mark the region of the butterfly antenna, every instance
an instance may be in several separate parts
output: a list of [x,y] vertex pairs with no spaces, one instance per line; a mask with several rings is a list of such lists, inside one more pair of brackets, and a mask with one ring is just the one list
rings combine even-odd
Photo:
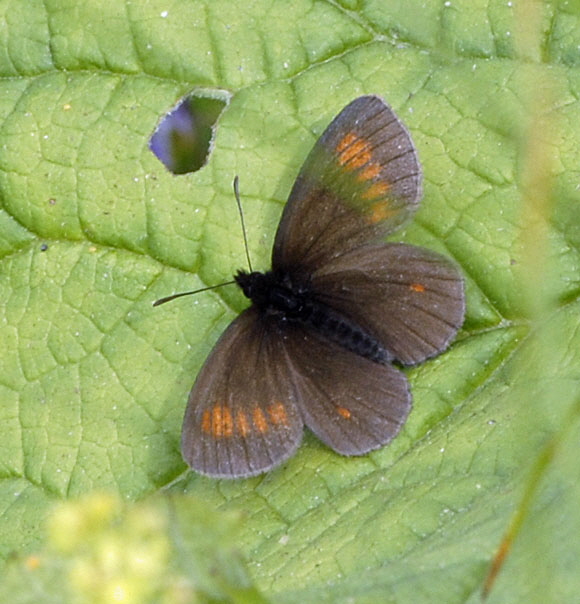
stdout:
[[245,250],[249,268],[250,272],[253,272],[249,251],[246,231],[243,211],[240,199],[239,190],[239,177],[236,175],[234,178],[233,184],[234,192],[239,212],[242,229]]
[[202,288],[195,290],[184,292],[179,293],[167,296],[157,300],[153,304],[153,306],[158,306],[165,303],[181,297],[195,294],[215,289],[223,286],[232,284],[236,283],[235,279],[230,281],[226,282],[215,285]]
[[[239,177],[236,175],[233,182],[233,187],[240,218],[246,255],[250,272],[253,270],[250,258],[245,225],[243,212],[240,199],[239,190]],[[236,283],[235,279],[222,283],[190,291],[173,294],[159,299],[154,302],[152,306],[158,306],[166,303],[178,298],[203,292],[208,291],[227,285]]]

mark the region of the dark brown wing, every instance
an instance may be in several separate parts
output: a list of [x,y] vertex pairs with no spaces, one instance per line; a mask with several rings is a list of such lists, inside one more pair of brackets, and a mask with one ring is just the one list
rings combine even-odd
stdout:
[[394,438],[406,420],[411,407],[411,398],[406,377],[396,368],[371,361],[335,344],[307,328],[297,327],[286,336],[286,348],[294,368],[293,375],[298,394],[298,404],[306,425],[318,438],[338,453],[345,455],[360,455],[384,445]]
[[335,257],[377,239],[400,226],[416,210],[421,194],[421,170],[413,143],[408,132],[390,108],[383,100],[375,96],[363,96],[353,101],[335,118],[322,135],[305,161],[285,207],[275,240],[272,263],[274,269],[303,268],[307,273]]
[[312,286],[318,299],[342,314],[376,337],[387,351],[396,359],[405,364],[417,363],[444,350],[462,325],[465,311],[463,280],[457,268],[444,256],[420,247],[398,243],[389,243],[362,247],[333,260],[318,268],[312,275]]
[[268,470],[289,457],[299,445],[303,431],[303,423],[297,403],[297,397],[283,340],[276,326],[254,308],[248,308],[228,327],[215,346],[200,372],[190,394],[182,429],[182,452],[185,460],[195,471],[214,477],[234,478],[254,475]]

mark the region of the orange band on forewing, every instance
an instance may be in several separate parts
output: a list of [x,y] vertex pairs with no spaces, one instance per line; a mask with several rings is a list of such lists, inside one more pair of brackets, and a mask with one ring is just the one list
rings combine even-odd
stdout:
[[357,176],[359,181],[367,181],[377,177],[380,174],[381,168],[379,164],[371,162],[364,166],[363,168]]
[[201,420],[201,430],[206,433],[211,434],[215,437],[231,437],[234,432],[234,425],[233,416],[230,408],[219,403],[216,403],[211,409],[207,409],[203,412]]
[[337,150],[339,154],[339,161],[340,165],[352,170],[363,166],[370,162],[372,155],[369,149],[369,144],[352,133],[348,133],[339,142],[337,146]]
[[368,220],[371,224],[375,224],[384,220],[396,213],[389,201],[382,201],[374,204],[370,207],[367,213],[368,215]]
[[339,154],[346,150],[349,146],[353,144],[359,138],[353,133],[349,131],[338,143],[336,149],[339,153]]
[[222,426],[221,430],[222,436],[229,437],[233,436],[234,429],[234,425],[232,413],[230,407],[226,406],[222,408]]
[[362,193],[361,197],[364,199],[370,200],[379,198],[384,197],[389,190],[391,186],[385,181],[379,181],[372,184],[367,190]]
[[416,292],[421,293],[425,292],[425,286],[421,284],[417,283],[414,283],[410,285],[410,289]]
[[212,410],[212,432],[214,436],[218,437],[222,436],[222,408],[220,404],[216,404]]
[[247,436],[250,432],[251,429],[249,420],[247,416],[244,411],[238,411],[236,415],[236,429],[239,434],[243,437]]
[[287,415],[286,410],[282,402],[276,401],[268,407],[268,413],[273,423],[277,425],[283,424],[284,425],[288,425],[288,419]]
[[209,409],[205,409],[202,416],[201,427],[202,431],[209,434],[212,430],[211,416],[211,412]]
[[259,432],[264,433],[268,431],[268,424],[265,415],[263,411],[260,407],[256,405],[252,411],[252,417],[253,423]]

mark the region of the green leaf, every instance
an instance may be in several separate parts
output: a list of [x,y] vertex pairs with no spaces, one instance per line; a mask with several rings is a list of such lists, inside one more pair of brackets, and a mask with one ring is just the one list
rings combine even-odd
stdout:
[[[580,188],[580,4],[571,1],[523,3],[494,0],[419,1],[365,0],[274,2],[269,1],[183,0],[179,3],[16,0],[1,7],[0,50],[0,342],[0,548],[7,578],[27,555],[52,551],[42,528],[53,503],[105,490],[131,501],[156,493],[186,492],[196,510],[241,513],[240,530],[223,536],[226,547],[244,554],[252,584],[272,602],[478,602],[495,554],[502,543],[510,546],[489,591],[488,602],[570,602],[577,598],[579,541],[577,448],[580,412]],[[202,362],[225,326],[247,303],[232,286],[153,309],[150,303],[164,295],[227,281],[246,258],[231,183],[238,174],[253,263],[266,269],[277,221],[299,167],[322,130],[346,103],[362,93],[381,94],[407,124],[417,145],[425,174],[425,195],[417,218],[393,238],[436,249],[455,259],[467,278],[467,319],[457,340],[447,353],[407,372],[415,401],[409,421],[391,445],[362,458],[341,458],[307,434],[296,456],[267,475],[242,481],[215,481],[186,472],[179,450],[180,425],[188,393]],[[149,139],[166,112],[192,91],[232,97],[218,121],[212,153],[202,170],[183,176],[170,175],[148,149]],[[158,541],[170,525],[182,536],[182,552],[216,533],[214,520],[196,536],[185,521],[151,530]],[[39,601],[28,574],[4,586],[22,601]],[[180,555],[176,540],[168,540],[168,560]],[[65,594],[65,579],[56,575],[52,589]],[[238,561],[223,563],[235,574]]]

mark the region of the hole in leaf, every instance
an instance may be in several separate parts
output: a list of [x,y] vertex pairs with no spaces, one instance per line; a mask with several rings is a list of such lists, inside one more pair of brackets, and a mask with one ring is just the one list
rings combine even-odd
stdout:
[[205,165],[208,159],[215,131],[216,123],[221,113],[227,104],[226,100],[202,96],[196,96],[192,95],[181,101],[178,106],[164,117],[150,139],[149,148],[166,167],[170,171],[175,174],[183,174],[196,171]]

